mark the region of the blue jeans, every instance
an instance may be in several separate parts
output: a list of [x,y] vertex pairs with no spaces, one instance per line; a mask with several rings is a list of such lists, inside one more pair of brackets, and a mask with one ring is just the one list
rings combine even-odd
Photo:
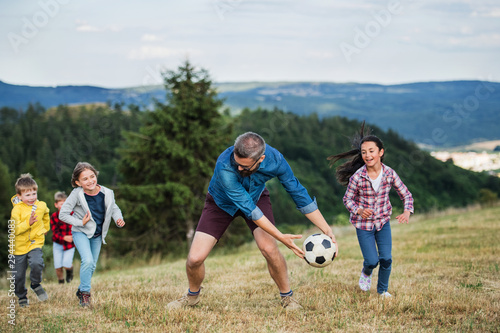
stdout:
[[102,243],[102,236],[88,239],[87,235],[81,232],[73,232],[73,241],[79,253],[81,258],[80,277],[80,284],[79,288],[81,292],[82,291],[90,292],[91,288],[91,278],[95,270],[99,255]]
[[392,240],[390,223],[388,221],[379,232],[375,228],[370,231],[356,229],[358,240],[364,260],[363,265],[364,274],[371,275],[373,270],[380,263],[378,278],[377,291],[378,293],[382,293],[388,290],[389,279],[392,266]]

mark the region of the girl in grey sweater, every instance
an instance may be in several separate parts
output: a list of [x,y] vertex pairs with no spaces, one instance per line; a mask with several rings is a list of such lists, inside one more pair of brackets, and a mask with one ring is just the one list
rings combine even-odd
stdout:
[[80,278],[80,285],[76,294],[80,301],[80,305],[84,307],[90,306],[90,300],[91,278],[95,270],[102,243],[106,244],[105,239],[112,218],[118,227],[122,228],[125,224],[121,211],[115,202],[113,191],[97,183],[98,172],[91,164],[84,162],[79,162],[74,169],[71,182],[74,189],[69,196],[61,208],[59,215],[60,220],[72,225],[72,229],[73,241],[81,257]]

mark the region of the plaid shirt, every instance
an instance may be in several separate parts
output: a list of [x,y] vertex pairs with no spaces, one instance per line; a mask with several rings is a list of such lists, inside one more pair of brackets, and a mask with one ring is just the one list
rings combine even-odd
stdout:
[[[373,188],[367,172],[366,165],[357,170],[351,177],[345,194],[343,198],[344,204],[350,213],[350,222],[358,229],[367,230],[371,230],[375,227],[377,231],[381,230],[384,224],[388,222],[392,213],[392,207],[389,198],[390,187],[394,187],[404,204],[404,209],[413,213],[413,199],[411,194],[394,170],[382,163],[382,171],[383,173],[379,191],[375,192]],[[373,210],[373,215],[366,219],[356,214],[359,208],[368,208]]]
[[63,250],[67,250],[75,247],[74,242],[67,242],[63,240],[63,236],[72,235],[71,229],[72,227],[71,225],[64,222],[59,219],[59,211],[55,211],[51,216],[50,221],[51,229],[53,234],[52,239],[53,242],[63,245]]

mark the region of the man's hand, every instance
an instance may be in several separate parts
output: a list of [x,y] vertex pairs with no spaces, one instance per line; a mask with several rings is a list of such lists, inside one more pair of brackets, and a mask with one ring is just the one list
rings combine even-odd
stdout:
[[316,210],[310,213],[304,215],[315,225],[326,235],[331,238],[336,247],[335,258],[338,254],[338,248],[337,243],[335,237],[331,228],[328,224],[319,210],[320,209],[316,209]]
[[73,242],[73,238],[72,235],[65,235],[64,237],[63,235],[63,240],[70,243]]
[[283,234],[281,239],[279,239],[283,244],[293,251],[295,255],[296,255],[302,259],[304,258],[304,252],[295,244],[293,240],[296,239],[301,239],[302,235]]
[[332,239],[332,241],[335,245],[336,250],[335,253],[335,257],[339,256],[338,255],[338,245],[336,241],[336,239],[330,227],[326,233],[325,231],[325,235],[326,235]]

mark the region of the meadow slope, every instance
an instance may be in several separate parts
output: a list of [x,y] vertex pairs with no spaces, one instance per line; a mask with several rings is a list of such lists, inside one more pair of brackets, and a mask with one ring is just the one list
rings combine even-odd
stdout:
[[6,289],[0,290],[1,314],[0,331],[33,331],[46,332],[83,331],[106,332],[289,332],[468,332],[498,332],[500,327],[500,294],[499,263],[500,207],[457,210],[425,216],[415,216],[409,225],[399,225],[393,220],[393,268],[389,290],[395,297],[388,300],[378,297],[373,287],[371,293],[362,292],[357,285],[362,259],[353,227],[334,228],[340,246],[340,254],[333,264],[323,269],[312,268],[283,247],[296,297],[304,307],[303,312],[287,313],[279,306],[277,290],[269,275],[263,258],[255,246],[250,244],[230,254],[215,254],[206,261],[207,274],[200,306],[168,313],[164,308],[167,303],[183,294],[187,287],[183,259],[173,262],[152,264],[146,267],[128,268],[103,272],[97,271],[93,279],[93,309],[81,309],[74,294],[79,282],[78,275],[71,284],[62,286],[50,281],[43,283],[51,299],[45,303],[38,302],[30,290],[28,294],[31,303],[29,308],[15,308],[15,325],[9,324],[6,309],[10,298]]

